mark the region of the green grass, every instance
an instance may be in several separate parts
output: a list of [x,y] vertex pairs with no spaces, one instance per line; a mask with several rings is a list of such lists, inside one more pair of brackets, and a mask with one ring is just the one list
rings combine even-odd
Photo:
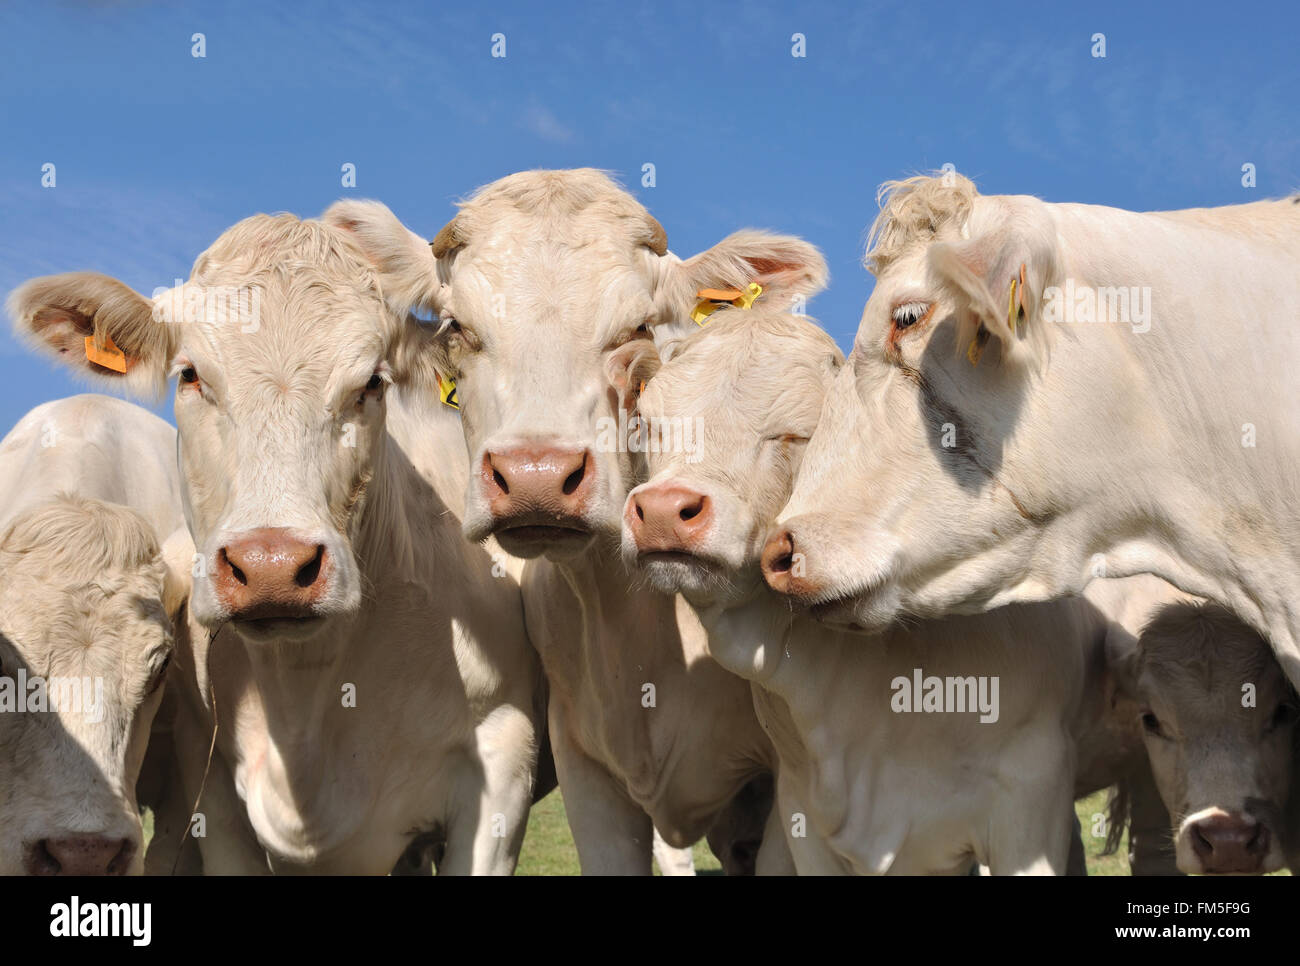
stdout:
[[[522,875],[576,875],[580,872],[560,793],[557,789],[533,807],[516,873]],[[1105,815],[1109,791],[1103,790],[1076,802],[1075,809],[1080,822],[1089,876],[1129,875],[1127,854],[1128,840],[1126,832],[1116,853],[1104,856],[1105,836],[1099,817]],[[720,865],[702,840],[693,849],[697,873],[720,873]]]
[[[558,789],[549,794],[532,808],[517,870],[518,875],[576,875],[580,873],[577,855],[569,829],[561,795]],[[692,848],[697,873],[720,873],[721,866],[702,839]]]

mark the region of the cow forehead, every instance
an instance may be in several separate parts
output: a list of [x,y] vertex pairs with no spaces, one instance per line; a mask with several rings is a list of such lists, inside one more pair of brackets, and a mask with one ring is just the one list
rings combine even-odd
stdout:
[[497,320],[506,325],[538,319],[544,309],[553,309],[549,319],[577,327],[597,325],[603,320],[595,316],[643,314],[650,310],[655,278],[645,248],[631,239],[581,231],[569,224],[556,231],[532,225],[514,231],[498,229],[475,238],[456,256],[451,275],[451,311],[481,325]]
[[75,588],[49,586],[31,580],[9,583],[9,591],[21,590],[22,603],[10,602],[5,611],[6,632],[28,667],[29,674],[45,676],[98,676],[108,681],[141,676],[143,668],[169,648],[170,628],[153,580],[126,578],[114,580],[109,593],[100,585]]
[[393,320],[380,297],[354,285],[335,285],[318,272],[274,273],[247,281],[215,279],[194,280],[157,298],[168,321],[179,329],[178,350],[181,355],[200,356],[206,363],[223,365],[227,379],[242,380],[264,377],[325,386],[334,370],[355,365],[372,366],[384,354],[393,336]]

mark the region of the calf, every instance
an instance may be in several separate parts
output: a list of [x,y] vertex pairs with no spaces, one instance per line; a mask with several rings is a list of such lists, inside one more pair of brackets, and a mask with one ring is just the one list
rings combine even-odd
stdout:
[[1107,621],[1083,599],[1006,608],[983,616],[894,626],[867,639],[794,613],[763,585],[760,561],[768,528],[785,501],[826,392],[844,363],[830,337],[808,321],[776,311],[724,309],[704,331],[687,339],[646,385],[638,406],[654,437],[656,423],[699,419],[704,433],[697,454],[650,452],[651,480],[631,490],[624,512],[623,552],[660,590],[682,592],[707,629],[709,653],[725,667],[753,682],[755,706],[778,752],[778,816],[800,873],[964,873],[977,861],[996,874],[1066,872],[1073,823],[1075,741],[1091,710],[1085,697],[1093,687]]
[[[663,227],[626,192],[595,170],[523,172],[479,190],[428,245],[402,226],[385,207],[371,202],[338,202],[325,218],[357,235],[395,294],[439,314],[439,371],[445,387],[454,382],[472,469],[466,499],[465,536],[476,541],[494,535],[508,551],[530,559],[523,586],[529,633],[541,656],[550,687],[549,724],[557,771],[584,873],[649,873],[653,823],[670,845],[682,847],[703,836],[751,781],[772,769],[772,747],[756,721],[748,686],[709,657],[700,623],[682,600],[634,585],[618,556],[621,506],[639,471],[626,417],[655,354],[652,341],[680,328],[703,287],[728,291],[729,300],[743,299],[748,282],[761,284],[772,302],[822,288],[826,265],[813,247],[797,239],[743,231],[685,262],[669,252]],[[754,823],[730,816],[727,829],[753,828]],[[747,794],[740,804],[765,800]]]
[[[445,842],[439,872],[508,873],[514,869],[532,790],[542,694],[540,673],[525,634],[520,594],[505,556],[459,538],[467,474],[457,417],[437,402],[426,327],[391,306],[379,278],[348,232],[288,215],[257,215],[229,228],[196,262],[189,281],[151,302],[111,278],[82,272],[37,279],[19,288],[9,303],[20,334],[83,374],[138,393],[161,390],[176,375],[175,407],[186,518],[193,541],[193,646],[177,651],[183,679],[175,728],[177,758],[189,802],[201,795],[206,834],[199,841],[205,872],[291,871],[387,873],[413,840]],[[216,755],[204,768],[215,728]]]
[[1136,702],[1142,735],[1160,796],[1173,820],[1172,832],[1178,868],[1185,873],[1264,873],[1282,868],[1285,854],[1283,811],[1291,785],[1297,710],[1296,697],[1264,639],[1220,606],[1198,602],[1177,602],[1158,611],[1130,647],[1117,637],[1108,648],[1108,660],[1125,696]]
[[136,789],[152,724],[161,701],[186,581],[165,568],[158,537],[182,523],[174,456],[175,432],[160,419],[120,400],[85,395],[44,404],[31,411],[0,443],[0,874],[134,874],[142,871],[144,850]]

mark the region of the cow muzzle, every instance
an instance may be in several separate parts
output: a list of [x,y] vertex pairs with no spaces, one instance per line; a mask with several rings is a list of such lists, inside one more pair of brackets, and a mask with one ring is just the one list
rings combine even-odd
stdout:
[[708,496],[681,485],[662,485],[635,490],[630,496],[625,507],[625,522],[640,557],[649,559],[695,554],[701,550],[714,521],[713,506]]
[[1179,832],[1176,852],[1180,870],[1187,873],[1222,874],[1258,874],[1272,870],[1266,867],[1266,860],[1272,851],[1273,837],[1270,829],[1266,823],[1249,814],[1211,809],[1185,820]]
[[216,597],[232,621],[297,620],[317,616],[317,608],[326,594],[333,568],[333,560],[325,544],[301,539],[287,528],[262,528],[240,533],[217,551],[213,584]]
[[125,875],[131,871],[132,861],[138,849],[137,843],[130,838],[115,838],[104,835],[79,834],[61,837],[43,839],[28,845],[24,850],[24,867],[27,874],[47,876],[62,875],[92,876]]
[[589,449],[528,445],[484,453],[479,469],[478,484],[492,521],[492,531],[505,551],[520,557],[533,557],[552,549],[577,549],[591,540],[592,528],[587,516],[591,507],[596,485],[595,459]]

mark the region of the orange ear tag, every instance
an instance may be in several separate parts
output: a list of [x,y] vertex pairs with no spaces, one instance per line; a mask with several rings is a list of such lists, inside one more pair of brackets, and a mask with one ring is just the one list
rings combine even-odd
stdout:
[[126,355],[113,341],[109,335],[104,333],[104,346],[97,346],[94,336],[87,336],[84,340],[86,359],[97,365],[123,374],[127,372],[128,362]]

